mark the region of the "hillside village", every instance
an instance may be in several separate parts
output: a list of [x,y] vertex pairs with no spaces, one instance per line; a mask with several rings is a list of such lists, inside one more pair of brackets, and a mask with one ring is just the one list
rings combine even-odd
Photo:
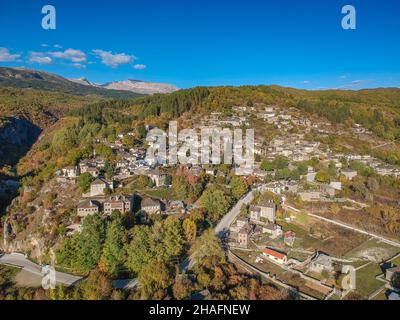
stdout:
[[[326,203],[331,206],[352,204],[359,210],[364,204],[346,197],[343,193],[343,188],[359,175],[353,163],[362,164],[382,176],[400,177],[400,172],[397,167],[388,165],[369,155],[335,153],[319,141],[307,140],[306,136],[311,130],[328,136],[334,128],[327,122],[316,123],[293,114],[293,110],[287,114],[277,106],[261,108],[240,106],[232,108],[234,114],[225,118],[219,113],[214,113],[202,120],[197,129],[203,126],[250,127],[249,114],[256,114],[257,121],[261,121],[278,129],[281,134],[275,137],[268,143],[257,136],[255,154],[264,161],[258,162],[254,171],[255,185],[262,185],[264,194],[260,194],[261,199],[243,207],[238,218],[230,226],[228,236],[225,240],[231,249],[248,264],[266,273],[275,281],[298,288],[314,298],[344,298],[351,289],[346,290],[335,277],[340,273],[340,266],[348,263],[358,265],[363,263],[368,266],[371,262],[355,257],[345,258],[341,255],[335,256],[319,251],[321,240],[316,240],[315,247],[304,247],[297,244],[303,235],[297,233],[298,226],[296,222],[299,215],[308,215],[302,210],[307,210],[307,204],[318,203]],[[132,148],[127,146],[122,142],[125,136],[133,136],[132,132],[120,133],[113,143],[96,139],[95,143],[107,145],[117,157],[113,164],[95,153],[89,158],[81,160],[76,166],[65,167],[56,172],[56,180],[58,184],[79,184],[80,177],[85,176],[88,184],[87,189],[82,193],[76,205],[76,217],[66,226],[68,236],[81,232],[84,219],[89,215],[100,214],[105,217],[117,212],[132,215],[139,209],[140,222],[145,222],[148,215],[177,215],[183,217],[194,208],[202,205],[198,203],[190,204],[181,199],[167,199],[139,194],[126,193],[127,182],[138,177],[147,177],[150,188],[157,190],[170,190],[175,169],[155,163],[147,163],[145,159],[146,149],[138,147]],[[378,286],[379,292],[370,292],[376,296],[389,289],[391,299],[396,296],[398,289],[391,285],[393,274],[399,268],[389,260],[399,261],[398,257],[385,254],[376,263],[384,263],[386,267]],[[184,169],[196,177],[204,175],[209,177],[226,179],[226,172],[219,171],[218,166],[189,166]],[[371,134],[356,124],[354,133]],[[330,172],[331,177],[326,178],[320,171],[325,170]],[[301,133],[292,133],[295,127],[302,127]],[[275,169],[273,165],[277,158],[282,162]],[[295,209],[295,205],[304,204],[305,208]],[[391,253],[395,247],[388,245]],[[326,239],[326,235],[320,234],[321,239]],[[50,213],[53,208],[46,208]]]
[[[223,246],[229,259],[239,268],[261,277],[266,282],[299,295],[303,299],[344,299],[354,294],[370,299],[398,299],[397,277],[399,265],[398,218],[390,213],[391,208],[399,205],[395,186],[400,174],[399,168],[357,148],[358,141],[368,142],[372,151],[387,146],[385,142],[370,131],[355,123],[346,128],[317,116],[309,116],[295,108],[263,103],[247,103],[204,114],[194,115],[183,114],[178,120],[179,126],[192,127],[199,131],[203,127],[255,129],[255,168],[249,177],[235,176],[233,165],[170,165],[146,161],[146,143],[132,143],[137,137],[137,127],[126,128],[108,137],[91,137],[89,143],[94,146],[72,165],[59,166],[40,190],[24,183],[21,196],[13,201],[11,214],[4,222],[3,248],[16,251],[29,250],[32,258],[43,260],[48,248],[62,253],[66,248],[60,247],[60,239],[67,243],[85,233],[85,221],[98,216],[108,223],[121,216],[125,225],[148,228],[169,217],[188,225],[195,221],[194,232],[185,229],[195,239],[211,226],[218,227],[225,216],[234,216],[221,237]],[[362,287],[343,286],[343,266],[352,265],[358,270],[357,278]],[[248,194],[253,194],[253,199],[236,208]],[[30,211],[28,217],[20,210],[22,202]],[[146,124],[143,129],[147,132],[158,125]],[[338,137],[340,143],[330,140],[332,136]],[[382,217],[377,221],[376,212]],[[199,290],[208,287],[198,285]]]

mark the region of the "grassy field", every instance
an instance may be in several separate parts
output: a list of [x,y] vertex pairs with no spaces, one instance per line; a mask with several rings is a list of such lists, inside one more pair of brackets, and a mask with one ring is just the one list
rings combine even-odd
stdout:
[[283,226],[284,231],[291,230],[296,233],[296,240],[294,244],[294,248],[309,250],[316,250],[321,251],[333,256],[342,257],[348,252],[367,240],[367,237],[355,232],[336,226],[319,222],[310,222],[309,227],[301,226],[295,223],[279,222],[279,224]]
[[400,256],[392,260],[391,261],[394,265],[399,266],[400,266]]
[[367,266],[361,269],[357,270],[356,277],[356,291],[366,298],[376,290],[383,286],[384,283],[376,279],[376,275],[377,276],[383,273],[379,265],[380,264],[372,263]]
[[378,294],[378,295],[373,298],[373,300],[377,300],[382,301],[387,300],[386,291],[387,290],[382,290],[382,292]]
[[[346,253],[345,258],[361,258],[370,260],[376,262],[382,262],[392,257],[398,253],[400,249],[396,247],[390,245],[379,241],[375,239],[371,239],[366,241],[357,247],[350,251]],[[399,261],[400,263],[400,258]]]
[[8,266],[0,265],[0,293],[2,293],[2,294],[15,285],[14,281],[16,276],[20,271],[20,269]]
[[157,188],[159,189],[143,190],[141,193],[145,194],[150,197],[159,199],[164,200],[177,200],[177,197],[172,189],[173,188]]

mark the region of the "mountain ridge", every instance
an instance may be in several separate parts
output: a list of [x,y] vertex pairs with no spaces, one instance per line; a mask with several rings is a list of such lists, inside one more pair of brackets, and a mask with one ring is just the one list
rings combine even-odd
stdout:
[[135,98],[143,95],[137,93],[119,90],[111,90],[95,86],[84,85],[55,74],[37,70],[22,68],[18,68],[0,67],[0,87],[9,87],[27,89],[33,89],[56,92],[55,91],[82,96],[89,95],[95,95],[107,98]]

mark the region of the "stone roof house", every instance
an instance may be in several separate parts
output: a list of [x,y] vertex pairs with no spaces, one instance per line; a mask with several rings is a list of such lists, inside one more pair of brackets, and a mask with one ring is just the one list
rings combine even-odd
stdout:
[[104,203],[104,213],[106,214],[110,214],[115,210],[117,210],[122,213],[131,213],[132,211],[133,202],[131,197],[129,197],[122,195],[117,195],[115,196],[110,196]]
[[141,209],[147,213],[149,214],[160,213],[161,213],[162,209],[162,204],[160,200],[156,199],[146,198],[147,199],[143,199],[141,203]]
[[104,195],[105,191],[108,190],[112,190],[114,189],[113,184],[113,182],[109,182],[102,178],[98,178],[92,182],[90,186],[90,196],[92,197],[102,195]]
[[77,209],[77,215],[81,217],[85,217],[88,215],[92,215],[98,213],[100,210],[100,206],[101,206],[99,202],[95,200],[86,200],[78,204]]
[[310,264],[310,270],[317,273],[320,273],[325,270],[330,272],[334,270],[333,265],[332,258],[329,256],[323,253],[318,252],[312,260]]

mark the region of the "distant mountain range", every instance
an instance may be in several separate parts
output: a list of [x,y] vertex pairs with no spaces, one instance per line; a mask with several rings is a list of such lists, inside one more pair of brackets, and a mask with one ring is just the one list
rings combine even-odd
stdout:
[[103,84],[96,84],[82,77],[78,79],[69,79],[70,81],[84,85],[114,90],[119,90],[132,92],[141,94],[145,94],[150,95],[159,93],[161,94],[166,93],[170,93],[178,90],[178,88],[172,85],[168,84],[151,82],[147,82],[143,81],[130,79],[122,81],[111,82]]
[[22,68],[14,68],[0,67],[0,87],[29,88],[40,90],[63,92],[76,95],[96,95],[111,98],[135,98],[146,94],[167,93],[179,90],[171,85],[159,83],[155,83],[133,80],[129,80],[118,82],[114,82],[103,84],[96,84],[84,78],[74,79],[67,79],[58,75],[41,71]]

